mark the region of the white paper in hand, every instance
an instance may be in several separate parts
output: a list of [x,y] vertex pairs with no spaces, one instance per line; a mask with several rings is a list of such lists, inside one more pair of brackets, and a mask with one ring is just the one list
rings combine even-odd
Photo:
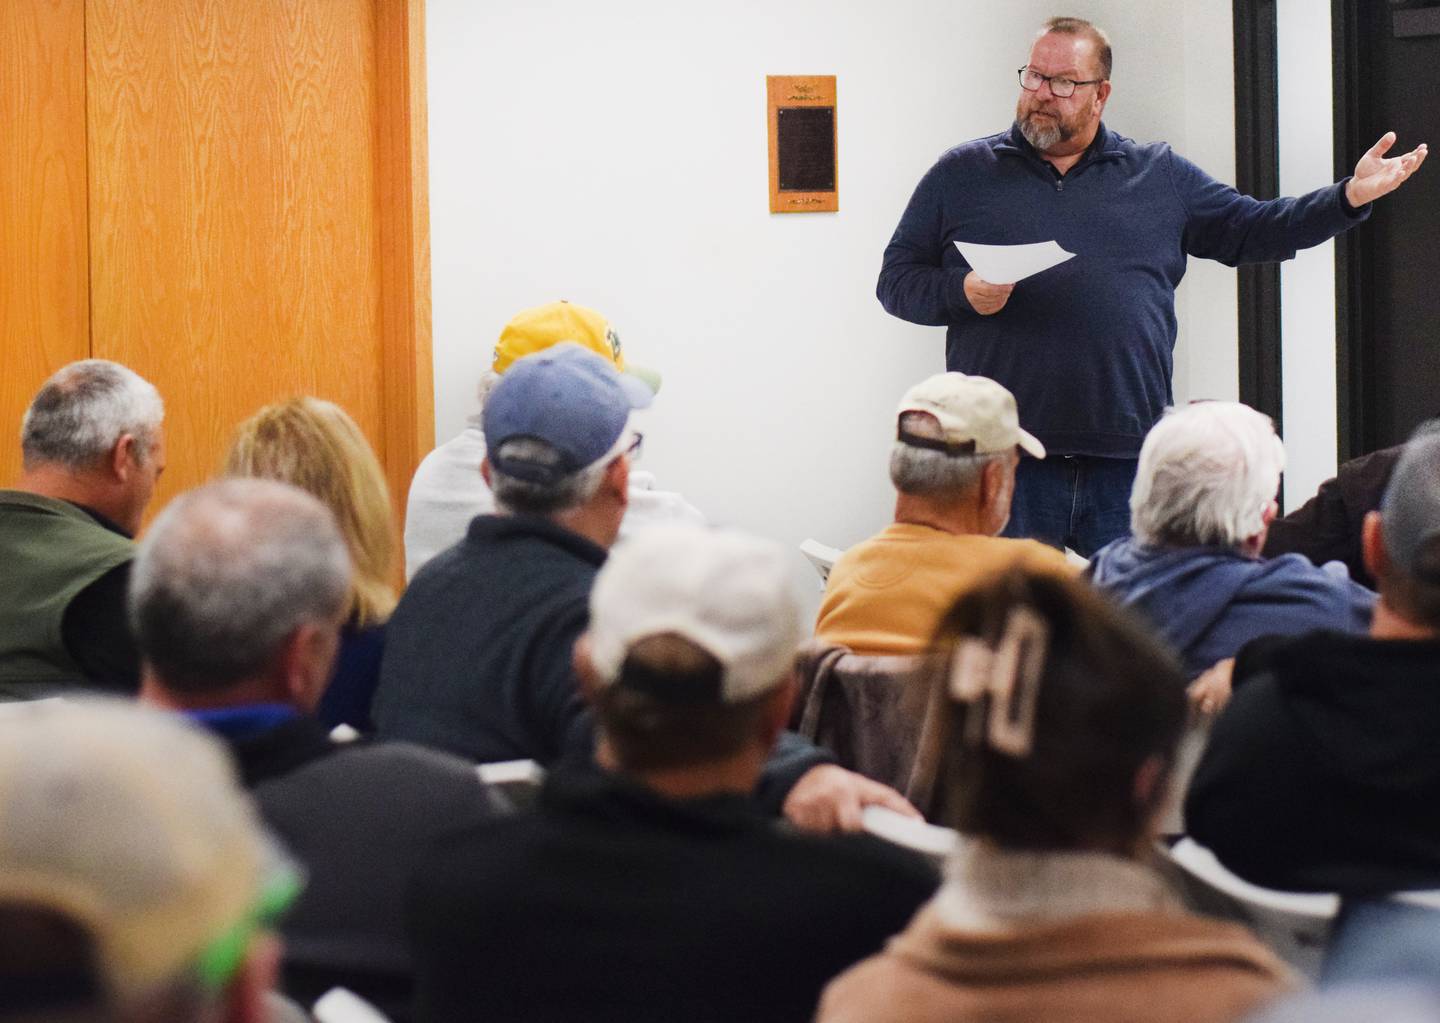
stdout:
[[1065,251],[1053,239],[1046,242],[1010,245],[996,245],[956,241],[955,245],[967,262],[981,279],[992,284],[1012,284],[1072,258],[1076,254]]

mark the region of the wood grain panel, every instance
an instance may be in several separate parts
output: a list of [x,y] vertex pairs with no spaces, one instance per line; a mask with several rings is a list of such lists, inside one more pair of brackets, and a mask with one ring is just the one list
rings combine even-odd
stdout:
[[382,287],[382,353],[385,405],[384,461],[398,520],[403,522],[405,499],[414,469],[434,445],[433,370],[432,348],[426,83],[424,52],[424,0],[377,0],[377,97],[379,108],[379,138],[378,169]]
[[154,381],[168,400],[167,435],[170,465],[155,506],[215,471],[234,425],[263,403],[301,392],[335,400],[351,413],[380,452],[385,452],[377,180],[376,13],[373,0],[88,0],[87,36],[92,332],[94,353],[126,363]]
[[11,483],[19,470],[18,427],[23,411],[44,379],[64,364],[89,354],[86,207],[84,15],[83,0],[3,0],[0,4],[0,146],[0,487]]

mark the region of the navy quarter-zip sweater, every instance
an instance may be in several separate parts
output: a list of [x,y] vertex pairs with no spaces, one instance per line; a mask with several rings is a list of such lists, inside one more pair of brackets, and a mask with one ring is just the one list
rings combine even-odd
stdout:
[[[1095,141],[1063,177],[1024,140],[1017,128],[951,148],[921,180],[886,250],[876,293],[887,312],[914,323],[947,326],[946,368],[993,378],[1015,393],[1022,425],[1055,453],[1134,458],[1147,431],[1172,401],[1171,374],[1177,328],[1173,297],[1191,254],[1230,265],[1283,260],[1338,234],[1368,216],[1368,209],[1352,210],[1344,198],[1344,181],[1295,198],[1258,201],[1216,180],[1162,143],[1139,144],[1100,125]],[[954,245],[955,240],[992,244],[1033,243],[1053,239],[1077,257],[1017,284],[1004,309],[989,317],[975,313],[964,294],[963,281],[970,268]]]

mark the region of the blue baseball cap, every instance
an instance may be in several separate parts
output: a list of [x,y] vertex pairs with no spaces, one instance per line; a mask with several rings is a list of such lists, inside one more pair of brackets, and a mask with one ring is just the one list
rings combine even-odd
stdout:
[[[624,433],[631,411],[650,406],[653,395],[641,380],[618,373],[613,365],[576,342],[564,342],[518,360],[508,368],[484,403],[482,423],[490,463],[504,475],[534,483],[550,484],[592,464],[609,454]],[[542,441],[555,451],[555,459],[506,457],[501,449],[506,442],[522,438]]]

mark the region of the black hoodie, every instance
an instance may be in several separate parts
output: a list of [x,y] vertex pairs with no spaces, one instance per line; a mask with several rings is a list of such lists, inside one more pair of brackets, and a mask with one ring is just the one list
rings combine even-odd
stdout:
[[1237,661],[1233,699],[1216,723],[1189,790],[1185,810],[1188,831],[1240,877],[1271,888],[1364,894],[1440,887],[1440,640],[1379,640],[1318,630],[1299,637],[1256,641],[1245,648]]

